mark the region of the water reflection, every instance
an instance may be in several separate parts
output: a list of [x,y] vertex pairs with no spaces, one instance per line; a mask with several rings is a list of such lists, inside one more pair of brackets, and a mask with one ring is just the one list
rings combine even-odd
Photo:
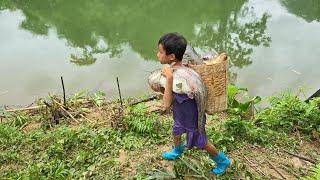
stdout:
[[316,21],[320,22],[320,0],[281,0],[281,4],[285,7],[286,7],[289,12],[303,18],[304,19],[308,22]]
[[250,56],[253,51],[253,46],[258,46],[262,44],[264,46],[269,46],[272,39],[265,34],[267,21],[270,16],[267,14],[263,14],[262,18],[257,18],[254,16],[250,16],[253,18],[248,22],[241,22],[244,17],[239,15],[253,14],[247,6],[239,12],[232,14],[228,17],[219,23],[204,24],[199,26],[199,31],[196,38],[196,44],[199,46],[209,46],[214,48],[220,52],[228,52],[231,58],[231,66],[235,66],[239,68],[250,65],[252,62]]
[[200,48],[209,47],[228,52],[232,58],[232,66],[243,67],[251,64],[250,57],[252,50],[251,46],[257,46],[261,44],[268,46],[270,42],[270,37],[265,36],[266,24],[268,19],[268,15],[258,18],[253,14],[248,7],[243,7],[247,0],[240,0],[236,1],[232,0],[223,1],[215,0],[203,0],[195,2],[191,0],[181,1],[159,0],[151,1],[143,0],[138,2],[129,0],[121,1],[117,1],[111,0],[107,1],[99,0],[91,1],[79,0],[59,1],[61,0],[43,1],[39,0],[21,1],[13,1],[5,0],[0,3],[0,9],[18,9],[22,11],[26,18],[20,25],[20,27],[33,33],[39,35],[47,35],[49,28],[55,28],[60,38],[65,38],[70,46],[82,48],[84,53],[80,56],[71,56],[71,61],[79,65],[88,65],[95,62],[94,54],[105,53],[111,57],[120,56],[127,43],[146,60],[155,59],[155,55],[154,51],[158,38],[163,34],[167,32],[174,31],[180,32],[185,35],[191,44]]

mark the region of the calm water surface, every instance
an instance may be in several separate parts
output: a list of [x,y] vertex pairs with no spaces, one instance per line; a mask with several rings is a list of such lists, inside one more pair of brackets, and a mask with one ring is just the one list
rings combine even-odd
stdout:
[[200,0],[196,1],[188,0],[156,0],[152,1],[144,0],[135,1],[127,0],[95,0],[91,1],[79,0],[62,1],[58,0],[35,0],[23,1],[1,0],[0,8],[0,105],[26,105],[32,103],[34,99],[45,96],[49,93],[61,93],[60,76],[63,76],[68,94],[85,89],[94,92],[100,90],[106,92],[109,98],[117,98],[116,76],[119,78],[123,96],[137,96],[150,92],[146,80],[151,70],[161,67],[156,59],[156,51],[158,38],[165,33],[174,31],[182,33],[193,46],[199,51],[205,51],[209,48],[215,48],[218,52],[226,51],[230,56],[230,81],[242,87],[248,87],[250,95],[270,96],[275,93],[289,88],[295,91],[300,87],[306,87],[307,96],[320,88],[320,6],[320,0]]

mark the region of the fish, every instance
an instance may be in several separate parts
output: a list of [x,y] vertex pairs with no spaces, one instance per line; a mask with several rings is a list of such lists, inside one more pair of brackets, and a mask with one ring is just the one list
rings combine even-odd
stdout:
[[192,46],[188,45],[187,46],[185,52],[182,59],[182,63],[185,64],[189,64],[189,63],[198,65],[199,64],[203,64],[203,59],[202,61],[201,57],[195,50]]
[[207,60],[208,61],[217,57],[218,53],[213,49],[212,48],[207,52],[201,55],[198,53],[196,51],[192,46],[188,45],[187,46],[185,52],[182,59],[182,64],[189,64],[196,65],[205,64]]
[[209,65],[220,63],[220,62],[228,60],[228,55],[226,53],[222,53],[218,55],[216,55],[205,61],[204,60],[204,64]]
[[[181,94],[187,94],[189,98],[194,99],[195,99],[197,105],[198,115],[198,127],[199,131],[201,134],[204,132],[204,128],[205,124],[204,122],[206,106],[207,106],[207,96],[208,96],[206,88],[204,83],[201,78],[201,76],[192,69],[185,66],[180,66],[182,67],[174,67],[173,70],[173,92]],[[166,78],[165,76],[161,74],[161,70],[157,69],[150,74],[148,78],[148,83],[151,88],[154,89],[153,87],[158,87],[165,88],[166,82]]]

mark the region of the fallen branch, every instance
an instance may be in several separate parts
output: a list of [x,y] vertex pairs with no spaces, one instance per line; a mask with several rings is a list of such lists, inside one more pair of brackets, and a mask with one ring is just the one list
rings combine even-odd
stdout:
[[80,114],[80,116],[91,123],[94,123],[94,121],[86,117],[82,114]]
[[62,105],[61,108],[61,109],[67,113],[74,121],[79,122],[79,121],[74,118],[71,113],[66,110]]
[[44,106],[32,106],[34,107],[29,107],[17,109],[7,109],[4,111],[9,112],[13,112],[22,111],[31,110],[38,109]]
[[150,101],[158,98],[158,96],[157,95],[153,95],[147,98],[138,100],[128,103],[129,106],[135,105],[140,103]]
[[267,160],[264,160],[279,174],[283,179],[287,179],[280,173],[282,172],[278,171],[278,169],[272,164]]
[[[63,110],[74,120],[78,122],[80,122],[74,118],[74,116],[70,115],[72,114],[68,112],[65,108],[67,108],[73,111],[73,109],[65,106],[64,105],[60,103],[55,100],[51,99],[57,104],[60,105]],[[93,121],[81,114],[79,114],[81,117],[92,123]]]
[[300,167],[300,169],[308,171],[315,172],[313,169],[304,167]]
[[53,106],[51,105],[45,101],[42,102],[48,107],[51,108]]
[[29,124],[27,123],[25,123],[20,127],[20,131],[21,130]]
[[246,156],[243,156],[245,159],[246,160],[249,162],[251,167],[261,175],[264,176],[266,176],[263,172],[256,167],[258,165],[253,164]]
[[74,121],[79,122],[79,121],[75,119],[73,115],[64,108],[64,105],[63,105],[55,100],[53,98],[52,101],[61,106],[60,107],[60,108],[67,113],[69,117],[71,117]]
[[297,174],[291,169],[283,165],[281,165],[282,169],[283,169],[290,173],[296,177],[298,179],[301,177]]
[[[68,108],[69,107],[65,106],[52,98],[52,101],[60,106],[64,108]],[[70,107],[69,109],[71,109]]]
[[282,150],[285,152],[291,155],[299,158],[306,161],[310,162],[314,164],[316,164],[316,161],[306,157],[295,154],[290,152],[286,150]]

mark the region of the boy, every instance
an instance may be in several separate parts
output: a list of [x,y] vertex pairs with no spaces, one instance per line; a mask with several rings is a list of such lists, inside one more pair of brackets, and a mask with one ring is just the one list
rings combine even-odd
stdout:
[[[186,94],[180,94],[172,92],[173,84],[173,71],[169,64],[173,67],[178,67],[182,66],[182,58],[186,49],[187,41],[183,36],[177,33],[168,33],[161,37],[158,43],[158,50],[157,57],[161,64],[165,64],[162,70],[162,74],[166,77],[166,84],[164,89],[163,102],[163,107],[166,111],[172,106],[174,124],[173,127],[173,135],[174,147],[172,151],[163,153],[163,159],[172,160],[179,158],[184,151],[185,145],[181,141],[181,135],[186,132],[187,146],[188,148],[197,147],[206,150],[209,154],[211,159],[215,161],[218,166],[210,171],[216,175],[223,174],[230,165],[230,161],[222,151],[218,153],[214,145],[209,143],[204,129],[201,135],[198,126],[198,114],[197,105],[194,99],[190,99]],[[152,89],[159,89],[156,87],[152,87]]]

